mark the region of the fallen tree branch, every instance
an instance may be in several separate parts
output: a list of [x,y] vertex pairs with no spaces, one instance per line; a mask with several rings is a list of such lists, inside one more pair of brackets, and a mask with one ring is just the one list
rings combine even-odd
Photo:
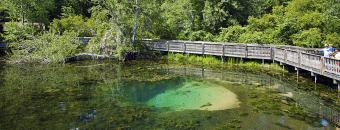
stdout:
[[79,54],[78,54],[74,56],[70,57],[66,57],[64,61],[67,62],[77,61],[88,60],[103,60],[108,59],[112,59],[114,58],[107,55],[102,55],[87,53],[81,53]]

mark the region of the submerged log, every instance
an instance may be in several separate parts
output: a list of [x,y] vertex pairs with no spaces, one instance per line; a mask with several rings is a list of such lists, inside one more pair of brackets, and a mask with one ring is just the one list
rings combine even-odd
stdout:
[[65,62],[79,61],[86,60],[100,60],[113,59],[113,57],[106,55],[93,54],[89,53],[81,53],[79,54],[78,54],[74,56],[65,58]]

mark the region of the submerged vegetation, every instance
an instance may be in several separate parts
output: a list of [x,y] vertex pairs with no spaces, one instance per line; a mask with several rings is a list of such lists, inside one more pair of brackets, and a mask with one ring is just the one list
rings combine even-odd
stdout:
[[[274,128],[289,127],[293,129],[299,126],[303,128],[307,126],[319,127],[317,116],[307,111],[306,106],[302,106],[297,98],[302,98],[297,95],[307,92],[298,90],[293,86],[285,83],[295,82],[294,80],[282,81],[262,73],[252,74],[240,72],[233,73],[218,70],[213,73],[208,68],[204,77],[200,76],[201,70],[195,71],[195,67],[186,66],[187,69],[193,69],[194,73],[184,76],[180,74],[184,69],[177,66],[147,62],[128,62],[124,64],[118,64],[106,62],[78,62],[64,65],[6,65],[6,69],[1,68],[0,89],[0,96],[3,100],[0,104],[1,110],[0,127],[5,129],[9,128],[62,129],[78,128],[83,129],[99,129],[103,128],[118,129],[200,129],[240,129],[265,128],[269,125]],[[226,110],[212,111],[191,110],[183,111],[173,111],[166,108],[157,108],[146,105],[146,102],[160,94],[168,92],[181,87],[186,87],[184,83],[192,81],[196,82],[190,85],[202,85],[209,83],[209,87],[220,86],[236,94],[240,103],[239,107]],[[294,98],[284,96],[285,92],[294,92]],[[223,80],[219,75],[223,72],[227,73]],[[267,124],[262,126],[255,119]],[[319,104],[308,104],[310,106],[318,106]],[[211,79],[210,77],[220,77]]]

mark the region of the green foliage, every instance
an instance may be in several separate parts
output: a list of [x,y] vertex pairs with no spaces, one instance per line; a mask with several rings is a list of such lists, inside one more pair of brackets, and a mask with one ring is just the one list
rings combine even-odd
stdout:
[[262,33],[264,32],[257,31],[253,31],[255,32],[248,31],[248,32],[241,34],[239,38],[239,42],[244,43],[257,43],[262,44],[263,42],[263,40],[262,39],[264,34]]
[[95,35],[96,31],[96,23],[94,19],[90,19],[86,20],[81,16],[72,16],[64,18],[60,19],[54,19],[50,26],[50,29],[52,32],[53,33],[61,35],[66,31],[73,31],[78,33],[80,37],[91,37]]
[[214,37],[211,33],[201,30],[197,31],[195,31],[190,33],[188,37],[189,40],[196,41],[211,41],[215,38]]
[[292,39],[294,43],[297,46],[310,47],[315,48],[324,46],[322,45],[321,44],[321,31],[317,28],[311,28],[313,29],[306,30],[296,34],[292,35]]
[[222,28],[220,33],[218,37],[217,36],[217,41],[230,42],[238,42],[238,40],[240,36],[240,35],[244,33],[246,29],[243,27],[239,25],[235,25],[237,26],[232,26],[228,28]]
[[217,32],[220,27],[222,26],[222,22],[225,21],[226,17],[227,16],[228,16],[227,12],[223,9],[223,3],[224,2],[220,1],[213,0],[211,1],[208,0],[204,2],[203,19],[203,25],[204,25],[206,30],[213,33]]
[[328,44],[326,45],[332,44],[334,46],[340,47],[340,35],[337,33],[331,33],[333,34],[328,34],[326,35],[324,40],[323,43],[324,44]]
[[6,42],[9,43],[9,47],[14,49],[19,48],[22,46],[22,42],[26,40],[31,40],[35,38],[38,33],[37,29],[33,26],[29,25],[25,25],[19,24],[15,22],[8,22],[4,25],[6,29],[6,33],[4,36]]
[[65,34],[63,35],[57,35],[49,33],[44,34],[40,36],[33,40],[28,40],[22,41],[24,45],[16,50],[14,50],[10,60],[13,62],[30,62],[51,63],[57,63],[64,62],[65,57],[72,56],[80,51],[81,44],[78,38],[77,37],[77,33],[71,32],[65,32]]
[[280,75],[285,72],[279,65],[275,64],[263,64],[256,62],[243,62],[241,59],[237,58],[226,58],[224,64],[223,61],[217,57],[211,56],[204,56],[194,55],[175,53],[168,53],[168,55],[164,58],[170,63],[182,65],[191,65],[198,66],[196,65],[203,66],[213,68],[218,68],[235,70],[235,69],[239,70],[243,70],[245,71],[258,73],[261,72],[273,75]]
[[192,55],[178,54],[180,53],[173,54],[169,53],[167,57],[167,59],[169,62],[183,64],[190,63],[188,64],[199,65],[207,65],[214,66],[221,65],[222,63],[221,61],[216,58],[212,56],[202,56]]
[[252,43],[269,44],[284,44],[300,46],[307,47],[322,47],[323,44],[327,43],[334,42],[334,45],[338,46],[338,43],[334,40],[338,38],[331,38],[332,35],[336,37],[339,33],[340,25],[340,19],[333,15],[337,13],[329,13],[329,11],[334,11],[334,9],[329,10],[330,5],[328,1],[323,0],[319,1],[311,0],[293,0],[286,5],[288,6],[274,6],[271,13],[265,14],[260,17],[249,17],[248,22],[249,24],[243,27],[245,31],[240,31],[233,37],[229,36],[227,30],[233,30],[238,28],[242,30],[240,26],[232,26],[222,30],[219,36],[218,41],[240,42]]
[[15,20],[17,20],[33,22],[45,23],[45,24],[49,22],[48,15],[49,11],[54,9],[54,2],[49,0],[42,0],[44,1],[38,0],[4,0],[5,5],[9,11],[10,17]]
[[[9,15],[12,21],[21,21],[25,24],[19,25],[13,22],[6,23],[6,34],[1,34],[13,50],[20,50],[28,46],[29,41],[45,41],[41,36],[49,35],[59,38],[70,32],[75,32],[77,38],[86,36],[93,37],[89,44],[85,47],[84,51],[99,54],[117,57],[121,60],[128,51],[138,51],[135,47],[141,45],[134,45],[136,39],[178,39],[187,40],[210,41],[236,42],[266,44],[284,44],[301,46],[306,47],[320,47],[324,44],[332,44],[339,48],[340,20],[339,3],[333,0],[259,0],[254,1],[244,0],[233,1],[209,0],[140,0],[131,1],[111,0],[81,0],[53,1],[25,0],[1,0],[0,11],[5,12]],[[48,27],[49,32],[45,31]],[[44,25],[50,25],[45,28]]]
[[165,22],[168,32],[170,32],[170,37],[173,38],[177,37],[178,34],[183,33],[187,33],[194,29],[195,28],[195,24],[193,24],[197,21],[195,19],[194,8],[190,0],[178,0],[174,1],[170,0],[165,0],[165,2],[161,5],[162,13],[163,11],[162,15],[165,19]]

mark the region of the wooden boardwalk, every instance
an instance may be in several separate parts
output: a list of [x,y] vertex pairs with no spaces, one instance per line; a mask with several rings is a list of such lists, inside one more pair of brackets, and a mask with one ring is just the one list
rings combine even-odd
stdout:
[[340,60],[333,59],[324,57],[318,54],[320,53],[319,49],[310,49],[292,46],[269,45],[251,44],[227,43],[208,42],[194,41],[188,41],[166,40],[142,40],[142,42],[148,45],[151,49],[156,51],[175,52],[191,54],[195,54],[210,55],[226,57],[234,57],[250,59],[254,59],[271,60],[279,62],[283,64],[287,64],[296,67],[297,72],[300,69],[310,71],[313,76],[321,75],[333,79],[335,82],[340,83]]

